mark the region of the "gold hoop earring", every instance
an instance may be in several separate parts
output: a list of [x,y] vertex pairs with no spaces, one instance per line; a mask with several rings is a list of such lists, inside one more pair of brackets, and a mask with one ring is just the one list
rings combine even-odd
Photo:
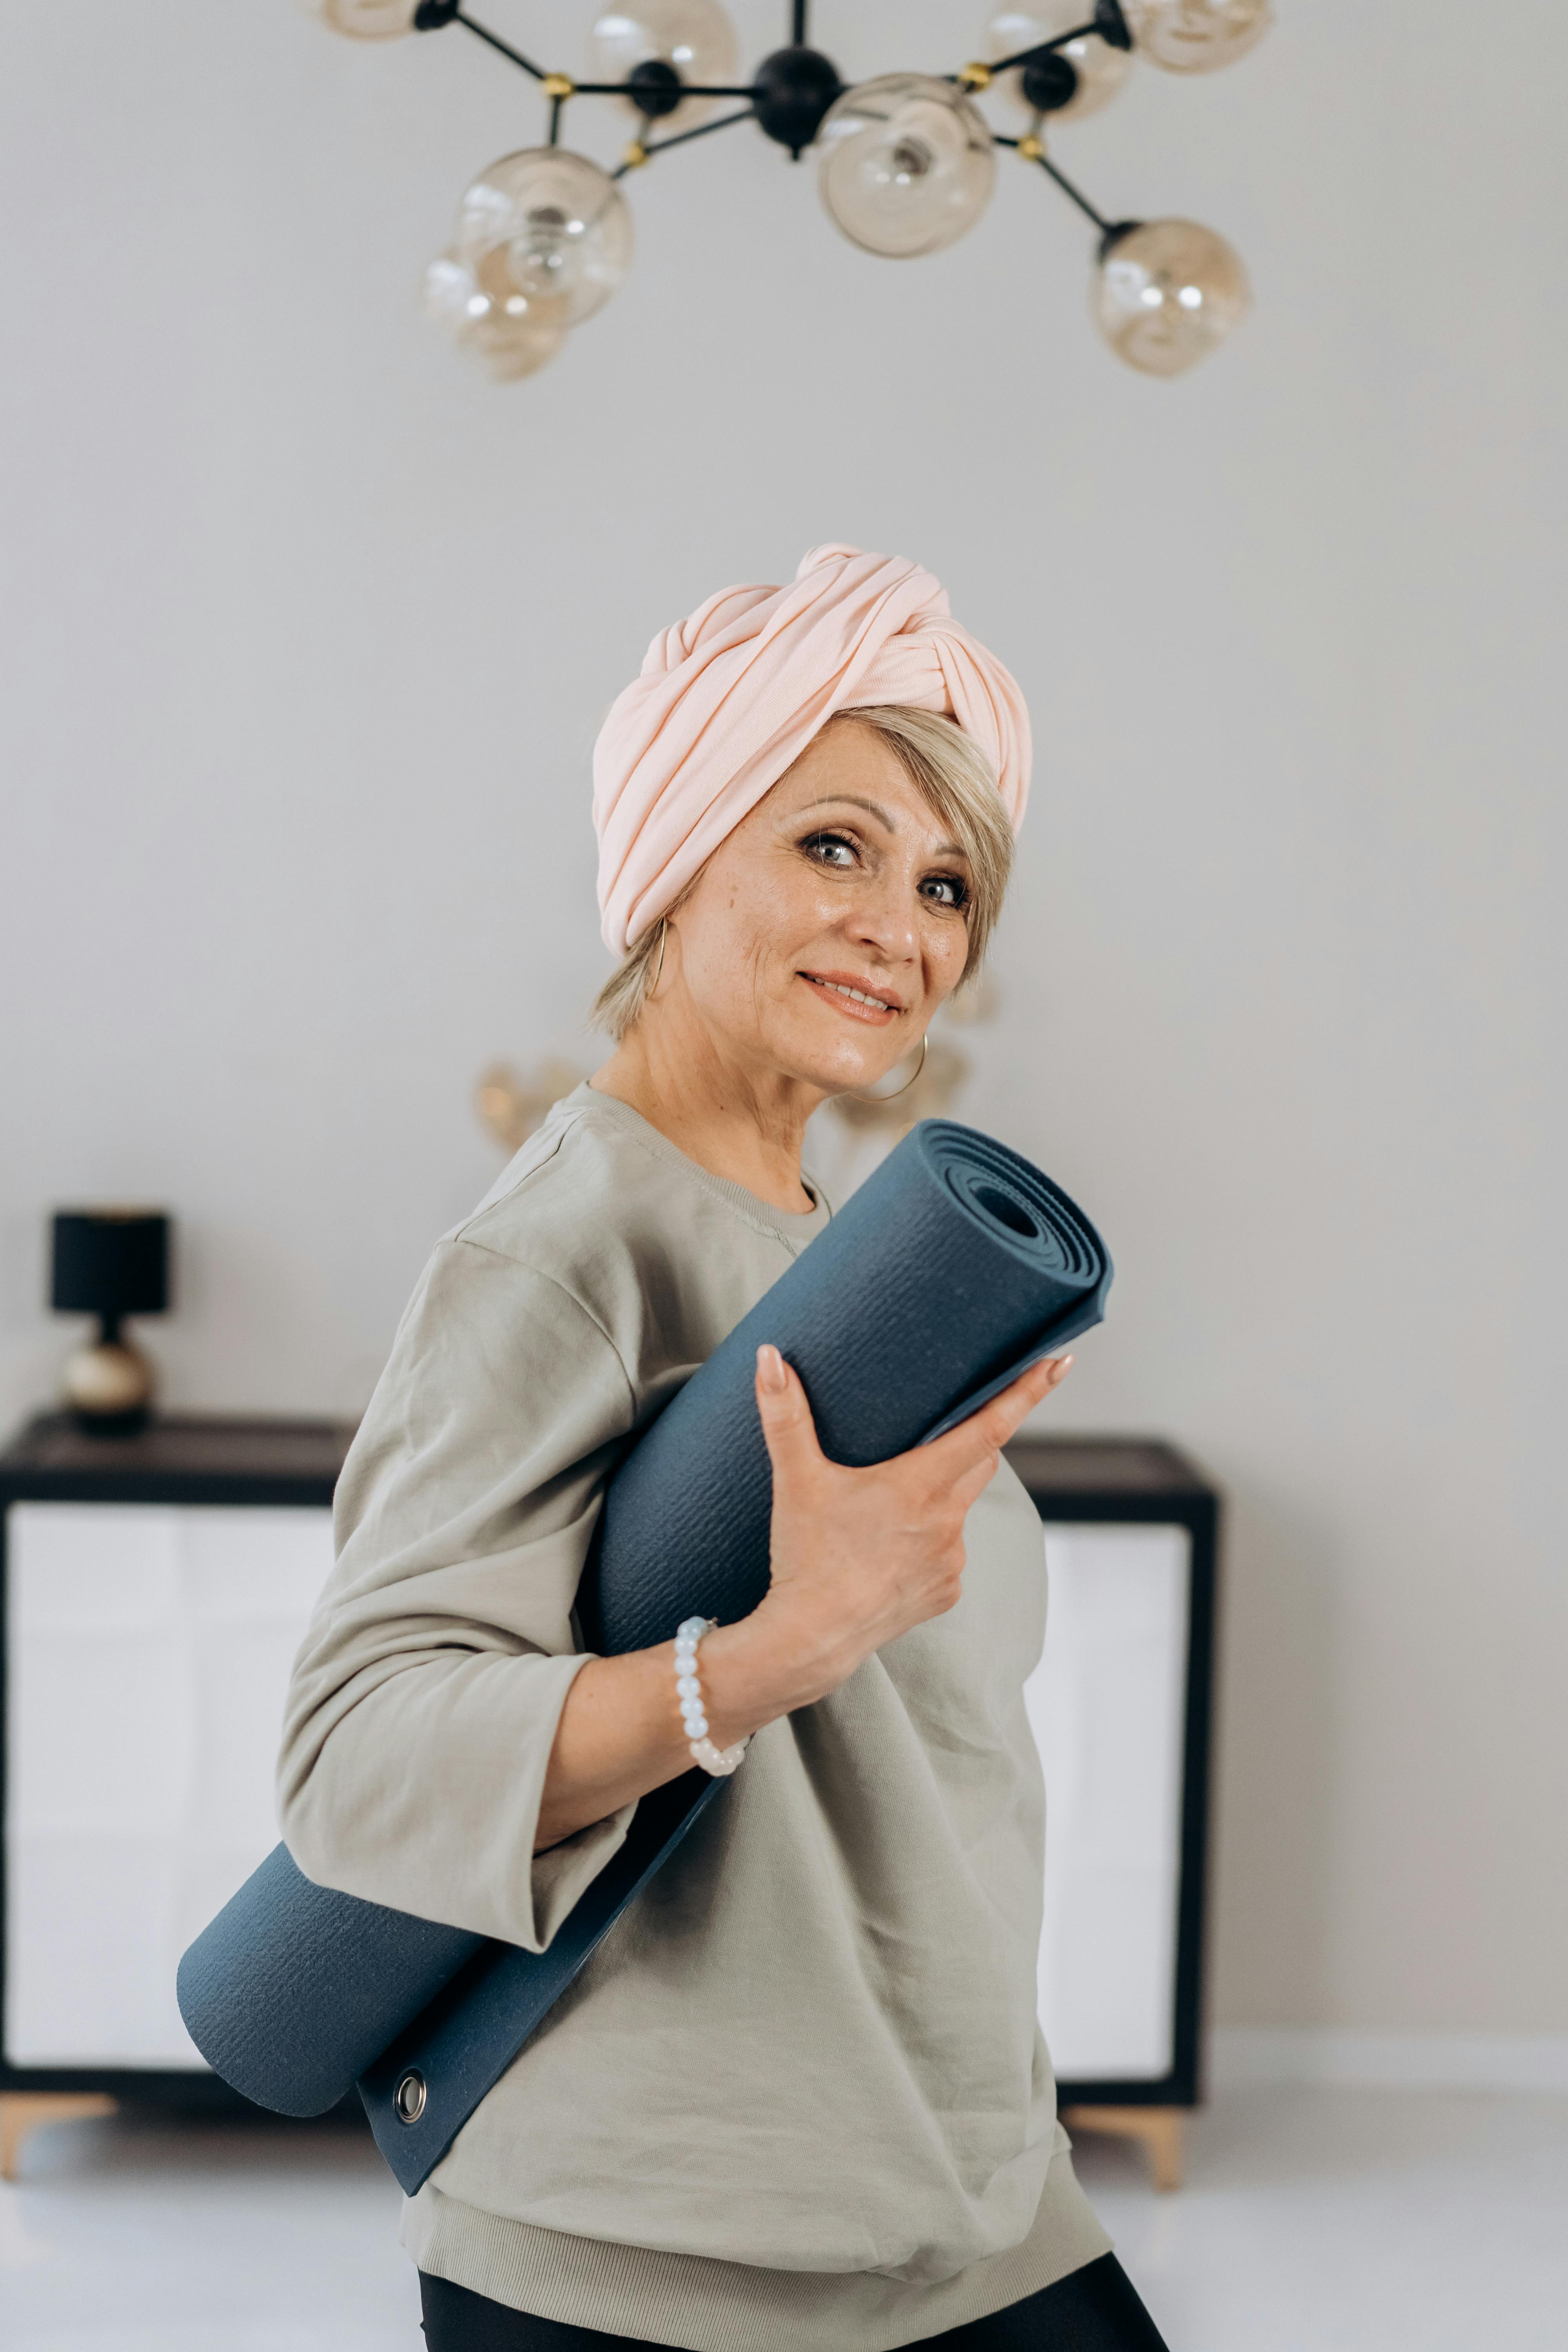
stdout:
[[651,1000],[657,990],[662,972],[668,932],[668,918],[662,918],[658,958],[654,976],[647,991],[647,999]]
[[915,1085],[922,1074],[926,1062],[928,1047],[928,1035],[922,1034],[921,1045],[921,1058],[916,1069],[908,1081],[887,1096],[879,1097],[847,1090],[852,1099],[876,1107],[897,1099]]

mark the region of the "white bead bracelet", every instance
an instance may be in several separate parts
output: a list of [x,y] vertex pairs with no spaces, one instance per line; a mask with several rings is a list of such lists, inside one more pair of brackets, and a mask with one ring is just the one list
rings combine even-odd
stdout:
[[703,1702],[697,1662],[698,1646],[704,1635],[716,1628],[717,1621],[691,1616],[679,1625],[675,1640],[676,1687],[690,1751],[695,1761],[712,1776],[728,1776],[735,1771],[745,1755],[748,1743],[742,1740],[721,1751],[712,1742]]

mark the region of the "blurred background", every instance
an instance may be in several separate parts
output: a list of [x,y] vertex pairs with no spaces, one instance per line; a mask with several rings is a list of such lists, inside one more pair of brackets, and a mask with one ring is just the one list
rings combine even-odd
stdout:
[[[807,545],[836,539],[919,557],[1024,685],[1037,725],[1036,793],[957,1113],[1041,1160],[1094,1213],[1118,1260],[1117,1291],[1049,1425],[1173,1439],[1226,1493],[1209,2009],[1218,2101],[1295,2083],[1475,2096],[1568,2095],[1563,1445],[1563,11],[1297,0],[1235,71],[1180,78],[1136,69],[1113,108],[1051,134],[1051,152],[1111,217],[1182,214],[1220,229],[1246,259],[1256,308],[1221,352],[1173,383],[1121,366],[1089,318],[1093,232],[1037,173],[1004,161],[988,217],[950,250],[896,268],[836,235],[802,166],[747,129],[698,143],[626,182],[638,247],[624,288],[540,374],[492,385],[421,314],[419,281],[479,167],[542,133],[536,94],[458,32],[370,46],[333,39],[287,4],[13,0],[0,37],[4,236],[4,1153],[0,1167],[0,1413],[9,1429],[50,1402],[71,1332],[47,1311],[47,1217],[60,1203],[146,1198],[177,1219],[174,1311],[144,1334],[171,1410],[352,1418],[364,1403],[424,1256],[502,1164],[472,1100],[489,1064],[595,1063],[583,1015],[607,965],[595,915],[588,754],[601,716],[658,627],[727,581],[786,579]],[[978,55],[985,12],[941,0],[821,0],[813,31],[848,79]],[[1274,2278],[1257,2305],[1193,2315],[1176,2347],[1362,2341],[1310,2328]],[[1568,2126],[1454,2154],[1444,2229],[1523,2144],[1533,2180],[1568,2186]],[[489,0],[487,22],[579,71],[590,9],[556,0]],[[1388,2303],[1378,2342],[1547,2345],[1527,2314],[1402,2333]],[[779,6],[731,0],[747,64],[779,42]],[[608,163],[627,127],[581,100],[570,138]],[[1368,2178],[1447,2142],[1435,2119],[1365,2158]],[[1135,2276],[1176,2257],[1129,2219]]]

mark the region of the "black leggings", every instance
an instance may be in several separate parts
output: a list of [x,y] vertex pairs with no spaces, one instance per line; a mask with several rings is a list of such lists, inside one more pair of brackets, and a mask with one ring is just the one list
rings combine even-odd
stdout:
[[[923,2341],[958,2352],[1167,2352],[1163,2340],[1116,2258],[1108,2253],[1033,2296],[984,2318]],[[428,2352],[639,2352],[640,2342],[517,2312],[460,2286],[421,2273],[423,2322]]]

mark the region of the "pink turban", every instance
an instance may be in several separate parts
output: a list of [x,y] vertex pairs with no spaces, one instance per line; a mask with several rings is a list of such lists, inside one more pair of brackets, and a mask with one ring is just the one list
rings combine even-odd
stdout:
[[617,955],[647,930],[835,714],[869,704],[903,704],[951,715],[990,761],[1015,834],[1021,824],[1030,781],[1031,735],[1024,698],[1010,673],[951,617],[947,595],[932,575],[913,563],[833,543],[808,551],[790,586],[739,585],[723,590],[653,640],[637,679],[618,696],[595,745],[594,818],[599,840],[599,895],[605,940]]

